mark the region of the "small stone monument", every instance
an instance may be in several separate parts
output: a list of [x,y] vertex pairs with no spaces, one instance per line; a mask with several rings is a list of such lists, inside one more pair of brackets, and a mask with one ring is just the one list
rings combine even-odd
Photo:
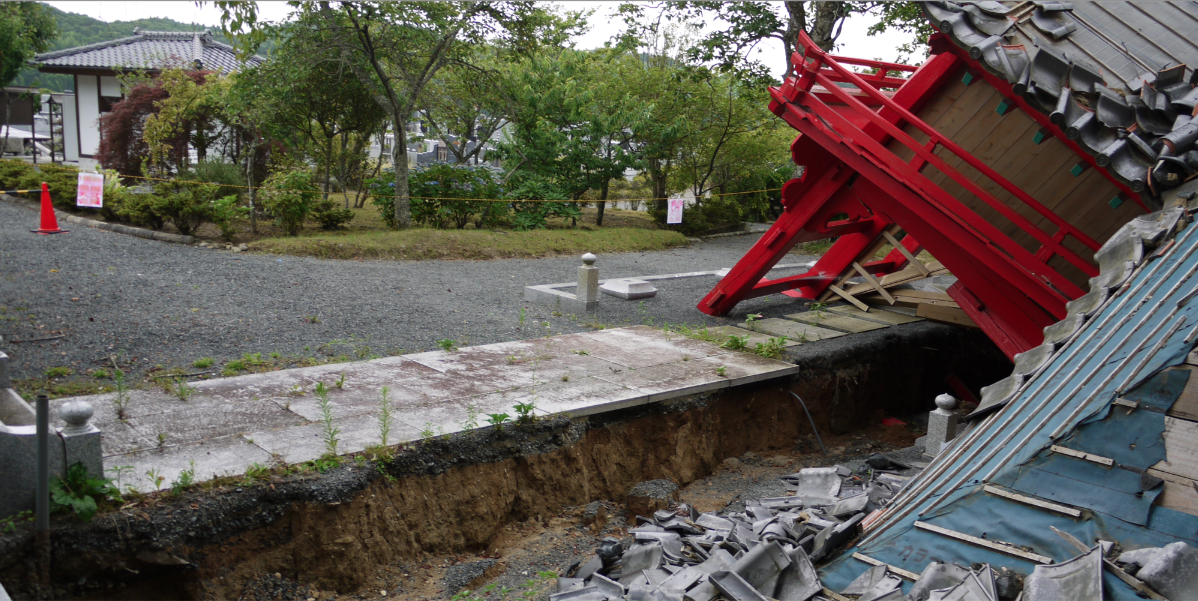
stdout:
[[102,477],[104,473],[102,459],[100,430],[88,422],[95,411],[90,403],[80,399],[66,402],[59,409],[59,416],[67,425],[58,431],[63,441],[66,467],[81,462],[87,469],[90,476]]
[[614,280],[609,280],[600,286],[600,290],[605,294],[626,300],[634,300],[654,297],[658,292],[656,288],[646,281],[638,279],[618,279]]
[[578,268],[578,283],[576,293],[577,300],[587,304],[590,309],[590,303],[594,303],[598,301],[599,289],[599,269],[593,265],[597,258],[594,254],[588,252],[581,257],[584,264]]
[[956,436],[958,416],[954,410],[959,402],[956,398],[948,394],[941,394],[934,399],[938,409],[930,412],[927,431],[927,435],[924,440],[924,455],[931,457],[937,456],[945,444],[952,441]]

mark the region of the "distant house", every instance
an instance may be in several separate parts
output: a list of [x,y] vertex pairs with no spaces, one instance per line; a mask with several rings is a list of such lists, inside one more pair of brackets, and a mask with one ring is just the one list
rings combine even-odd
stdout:
[[[78,163],[81,168],[90,169],[96,165],[95,157],[100,143],[99,118],[123,98],[123,90],[116,76],[121,73],[139,70],[153,76],[166,68],[175,67],[232,73],[247,65],[238,60],[232,46],[215,41],[211,31],[193,32],[154,32],[135,29],[134,36],[36,55],[31,63],[43,72],[73,75],[75,84],[74,102],[68,102],[64,107],[64,136],[66,161]],[[263,57],[252,56],[247,63],[252,66],[263,62]]]

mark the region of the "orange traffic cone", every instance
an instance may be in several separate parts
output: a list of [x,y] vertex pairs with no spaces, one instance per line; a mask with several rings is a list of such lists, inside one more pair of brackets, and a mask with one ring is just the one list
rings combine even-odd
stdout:
[[67,233],[67,230],[63,230],[59,228],[58,224],[48,190],[48,184],[44,182],[41,185],[41,197],[40,228],[31,232],[43,235],[62,233]]

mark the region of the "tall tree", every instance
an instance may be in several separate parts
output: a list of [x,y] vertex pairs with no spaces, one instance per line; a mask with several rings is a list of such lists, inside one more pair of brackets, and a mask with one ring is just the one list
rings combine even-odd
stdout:
[[[395,165],[395,224],[404,228],[411,226],[407,140],[408,123],[416,112],[429,85],[446,66],[470,64],[478,46],[488,42],[511,52],[526,52],[536,47],[546,33],[561,35],[563,30],[555,14],[528,1],[508,2],[323,2],[293,3],[297,25],[325,31],[331,48],[338,52],[343,65],[354,73],[392,120],[395,136],[392,154]],[[249,27],[251,36],[263,37],[252,3],[218,2],[224,12],[222,23],[229,33]]]
[[[15,79],[26,63],[30,59],[37,53],[46,51],[57,34],[56,23],[48,7],[37,2],[2,2],[0,6],[0,88],[6,87]],[[10,100],[6,93],[4,100],[5,113],[3,123],[5,130],[0,150],[6,150],[8,145],[8,126],[11,116]],[[35,106],[40,103],[34,99]]]

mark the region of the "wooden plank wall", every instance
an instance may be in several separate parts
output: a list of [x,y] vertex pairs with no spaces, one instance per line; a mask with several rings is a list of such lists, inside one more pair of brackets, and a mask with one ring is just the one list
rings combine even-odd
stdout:
[[1198,376],[1198,358],[1192,352],[1186,363],[1174,369],[1186,369],[1190,371],[1190,377],[1181,395],[1166,414],[1165,429],[1163,436],[1166,449],[1166,458],[1147,471],[1164,480],[1164,490],[1157,499],[1156,505],[1198,516],[1198,489],[1195,484],[1198,479],[1198,420]]
[[[994,87],[977,78],[967,87],[958,76],[919,112],[920,118],[1051,210],[1101,244],[1122,225],[1144,211],[1129,198],[1115,209],[1108,204],[1118,193],[1118,189],[1095,169],[1088,169],[1076,177],[1069,171],[1082,160],[1056,138],[1050,136],[1039,144],[1033,143],[1040,126],[1015,106],[1000,116],[997,109],[1003,98]],[[1039,250],[1040,243],[1012,222],[934,167],[926,166],[923,173],[1029,251]],[[945,149],[941,148],[936,152],[945,162],[1051,236],[1058,229],[1050,221]],[[1060,257],[1054,257],[1048,264],[1084,289],[1088,289],[1086,275]],[[1092,263],[1092,252],[1070,236],[1064,244]],[[887,147],[903,160],[910,160],[915,153],[893,140]],[[927,143],[927,136],[908,125],[904,130],[920,143]]]

